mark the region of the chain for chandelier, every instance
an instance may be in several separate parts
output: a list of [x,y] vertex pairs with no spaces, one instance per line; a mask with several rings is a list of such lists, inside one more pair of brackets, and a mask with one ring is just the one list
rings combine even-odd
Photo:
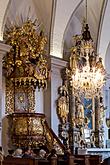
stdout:
[[83,28],[82,26],[82,33],[81,35],[77,35],[73,37],[74,41],[74,46],[72,46],[71,51],[70,62],[70,66],[68,70],[67,68],[67,73],[71,79],[72,84],[73,88],[74,89],[88,96],[94,95],[95,94],[101,89],[105,82],[105,70],[103,65],[102,58],[97,55],[94,45],[94,43],[91,37],[90,30],[89,32],[89,27],[87,23],[87,0],[86,1],[86,25],[85,23]]
[[87,0],[86,1],[86,24],[87,22]]

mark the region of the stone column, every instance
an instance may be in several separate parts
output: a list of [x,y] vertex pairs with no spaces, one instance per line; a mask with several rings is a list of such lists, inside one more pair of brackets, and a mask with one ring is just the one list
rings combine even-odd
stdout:
[[59,97],[58,92],[58,88],[62,85],[61,70],[61,69],[65,67],[67,62],[64,61],[64,60],[56,58],[57,57],[51,57],[50,60],[50,67],[51,71],[50,74],[50,78],[48,82],[47,90],[44,93],[44,111],[49,124],[53,130],[56,134],[57,136],[58,134],[58,126],[59,122],[56,109],[56,101],[58,98]]
[[0,42],[0,147],[2,144],[2,120],[5,115],[5,104],[4,97],[5,99],[4,93],[4,89],[5,91],[4,86],[3,78],[2,71],[2,59],[5,54],[9,51],[11,47],[10,46],[5,44],[2,42]]

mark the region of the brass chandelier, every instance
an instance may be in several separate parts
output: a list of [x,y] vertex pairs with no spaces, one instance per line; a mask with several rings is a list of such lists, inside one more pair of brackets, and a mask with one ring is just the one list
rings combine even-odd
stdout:
[[71,80],[71,85],[75,91],[76,90],[78,92],[87,96],[90,96],[96,94],[103,86],[105,82],[105,75],[106,73],[102,62],[102,58],[98,56],[96,52],[94,47],[94,43],[91,37],[91,36],[87,22],[87,0],[86,2],[86,23],[84,23],[82,33],[81,35],[77,35],[73,37],[74,41],[74,45],[71,49],[71,52],[69,69],[67,69],[67,73]]

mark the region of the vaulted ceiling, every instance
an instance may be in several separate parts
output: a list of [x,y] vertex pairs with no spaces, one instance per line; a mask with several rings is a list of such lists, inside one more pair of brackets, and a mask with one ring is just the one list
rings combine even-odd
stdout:
[[[72,44],[72,36],[81,33],[82,22],[84,17],[86,13],[85,12],[86,9],[85,4],[85,0],[30,0],[1,0],[0,3],[0,39],[4,38],[3,37],[3,33],[5,25],[9,26],[9,22],[16,24],[20,24],[28,18],[28,17],[33,20],[38,19],[38,22],[44,30],[48,38],[49,52],[47,52],[51,55],[61,58],[65,56],[68,56],[69,50]],[[99,53],[104,53],[103,58],[105,58],[110,39],[108,35],[105,39],[105,34],[110,33],[109,26],[110,26],[109,19],[110,14],[109,14],[108,10],[110,10],[110,4],[109,0],[88,0],[87,10],[88,22],[90,29],[92,37],[97,46]]]

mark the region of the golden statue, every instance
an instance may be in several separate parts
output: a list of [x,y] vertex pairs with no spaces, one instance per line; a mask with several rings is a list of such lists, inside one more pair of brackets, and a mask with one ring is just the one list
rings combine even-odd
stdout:
[[79,98],[77,98],[76,101],[76,119],[77,123],[75,124],[79,125],[83,125],[84,123],[84,107]]
[[73,72],[76,71],[77,67],[77,63],[78,59],[76,54],[75,49],[73,49],[70,57],[70,67]]
[[58,114],[61,121],[61,123],[66,123],[68,119],[69,107],[69,98],[68,100],[65,96],[61,96],[58,100],[58,105],[57,103],[58,107]]

